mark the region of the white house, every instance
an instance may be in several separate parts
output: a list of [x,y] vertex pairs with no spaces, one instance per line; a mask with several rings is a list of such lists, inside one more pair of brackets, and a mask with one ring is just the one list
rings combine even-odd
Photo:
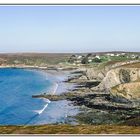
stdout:
[[92,59],[89,59],[88,61],[89,63],[92,62]]
[[121,55],[125,55],[125,53],[121,53]]
[[105,55],[109,56],[115,56],[115,54],[111,53],[109,53]]
[[120,56],[121,55],[117,53],[116,56]]
[[81,59],[83,57],[80,55],[76,57],[78,58],[76,59]]

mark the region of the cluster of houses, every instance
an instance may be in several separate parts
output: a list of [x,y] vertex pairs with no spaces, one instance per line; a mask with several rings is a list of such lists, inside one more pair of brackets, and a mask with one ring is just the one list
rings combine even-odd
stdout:
[[124,57],[132,59],[139,59],[140,57],[140,55],[139,54],[129,53],[108,53],[105,55],[109,56],[113,56]]
[[78,64],[86,64],[94,62],[98,63],[102,62],[102,61],[105,57],[108,61],[112,59],[110,58],[117,57],[123,58],[124,57],[130,59],[140,59],[140,55],[139,54],[131,53],[127,53],[121,52],[123,53],[116,53],[118,52],[113,53],[109,52],[111,53],[102,53],[98,54],[92,53],[94,54],[90,53],[92,54],[88,53],[90,54],[76,54],[72,55],[69,59],[69,63]]
[[79,64],[81,63],[84,64],[90,63],[94,61],[95,60],[99,60],[97,61],[101,60],[100,56],[95,54],[91,54],[83,55],[75,54],[77,55],[72,55],[69,60],[70,63]]
[[125,56],[127,54],[125,53],[107,53],[106,56]]

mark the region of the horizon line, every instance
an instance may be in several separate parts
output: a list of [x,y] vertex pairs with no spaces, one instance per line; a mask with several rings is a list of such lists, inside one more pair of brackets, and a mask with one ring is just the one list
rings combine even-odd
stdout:
[[133,51],[100,51],[86,52],[33,52],[27,51],[29,52],[0,52],[0,54],[82,54],[95,53],[122,53],[120,52],[127,53],[140,53],[140,51],[135,51],[137,52]]

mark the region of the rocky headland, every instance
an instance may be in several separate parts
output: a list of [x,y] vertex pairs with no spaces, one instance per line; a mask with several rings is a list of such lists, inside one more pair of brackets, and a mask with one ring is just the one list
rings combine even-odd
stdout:
[[53,101],[62,100],[68,100],[72,101],[73,104],[80,107],[81,112],[77,115],[75,117],[80,124],[118,124],[122,125],[124,124],[138,126],[136,125],[140,125],[139,117],[140,113],[140,81],[139,83],[140,75],[140,67],[135,67],[139,66],[139,62],[134,62],[132,67],[128,66],[128,62],[122,65],[117,65],[116,63],[116,67],[111,68],[110,66],[105,68],[105,67],[98,69],[99,68],[83,67],[79,67],[75,70],[72,70],[70,75],[65,82],[69,83],[73,83],[75,84],[75,88],[71,90],[70,89],[67,93],[63,93],[60,95],[42,94],[34,96],[32,97],[37,98],[47,98]]

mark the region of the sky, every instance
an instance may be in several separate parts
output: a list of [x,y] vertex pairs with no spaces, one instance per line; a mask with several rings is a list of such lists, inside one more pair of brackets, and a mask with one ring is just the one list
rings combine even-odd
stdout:
[[140,51],[140,6],[0,6],[0,53],[19,52],[45,52],[49,53],[82,52],[92,52],[115,51]]

